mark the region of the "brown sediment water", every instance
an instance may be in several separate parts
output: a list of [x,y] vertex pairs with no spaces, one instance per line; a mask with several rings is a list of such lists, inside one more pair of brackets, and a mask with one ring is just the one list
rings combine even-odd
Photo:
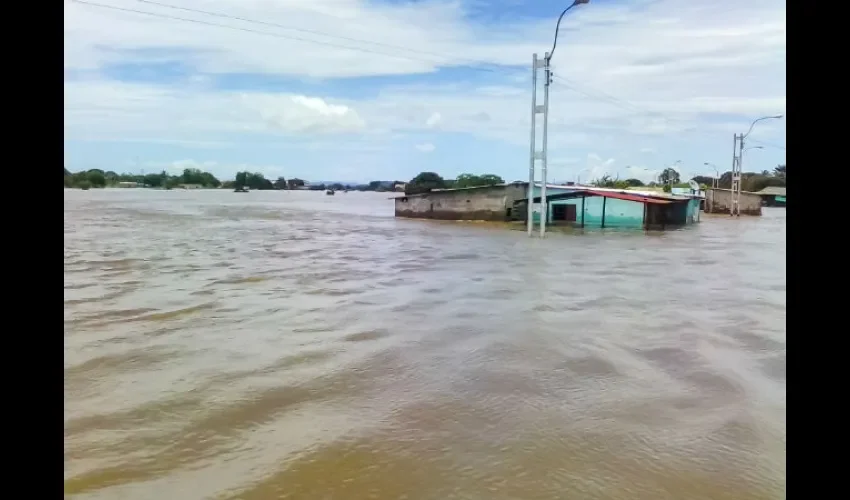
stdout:
[[526,238],[524,232],[488,225],[440,223],[395,219],[387,194],[354,192],[330,198],[321,192],[258,192],[236,195],[228,191],[65,190],[64,249],[65,497],[100,499],[276,499],[777,499],[785,497],[785,211],[767,208],[761,218],[708,217],[690,228],[648,235],[640,231],[553,232],[544,240]]

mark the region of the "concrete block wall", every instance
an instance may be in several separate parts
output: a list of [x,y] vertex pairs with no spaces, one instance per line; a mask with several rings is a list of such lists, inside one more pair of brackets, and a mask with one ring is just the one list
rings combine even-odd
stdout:
[[[731,190],[721,189],[710,189],[706,192],[705,205],[705,211],[708,213],[729,213],[732,205],[732,194]],[[741,214],[759,216],[762,214],[761,205],[761,197],[755,193],[742,192],[739,199],[739,208]]]
[[507,209],[512,208],[515,200],[525,198],[525,185],[510,185],[466,190],[440,191],[404,197],[395,198],[395,216],[399,217],[450,220],[471,220],[502,221],[511,220]]

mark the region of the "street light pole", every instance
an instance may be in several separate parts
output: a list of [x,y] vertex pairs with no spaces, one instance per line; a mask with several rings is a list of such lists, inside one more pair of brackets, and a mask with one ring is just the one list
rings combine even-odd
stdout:
[[[545,236],[546,226],[548,218],[548,211],[546,195],[547,186],[548,148],[548,123],[549,101],[549,87],[552,81],[551,60],[557,45],[558,32],[560,24],[565,14],[571,9],[577,5],[589,3],[589,0],[574,0],[572,4],[562,11],[556,24],[555,32],[552,49],[545,53],[543,61],[539,61],[535,53],[533,60],[533,79],[531,141],[531,149],[528,204],[528,232],[530,237],[533,233],[533,218],[534,180],[534,163],[536,159],[541,159],[540,217],[540,234],[541,238]],[[535,123],[537,113],[543,114],[542,149],[538,154],[536,150]],[[544,70],[544,93],[542,106],[536,105],[537,83],[537,71],[541,66]]]
[[753,130],[754,126],[761,121],[771,119],[781,119],[784,115],[765,116],[754,120],[745,134],[737,134],[734,136],[731,192],[732,202],[730,208],[730,216],[740,216],[739,202],[741,191],[742,163],[745,140]]
[[[680,172],[676,171],[674,167],[679,166],[682,162],[682,160],[676,160],[672,166],[668,168],[673,170],[677,172],[677,174]],[[668,171],[668,173],[668,180],[667,182],[670,188],[672,194],[672,192],[673,181],[672,176],[670,176]]]
[[704,165],[712,167],[715,173],[715,177],[713,179],[712,188],[717,188],[719,185],[719,180],[720,176],[719,171],[716,165],[712,163],[708,162],[704,162]]

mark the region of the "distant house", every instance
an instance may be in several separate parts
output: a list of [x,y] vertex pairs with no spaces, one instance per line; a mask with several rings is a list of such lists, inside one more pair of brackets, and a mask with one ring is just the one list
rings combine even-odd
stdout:
[[779,206],[783,207],[786,206],[786,187],[779,187],[771,186],[754,193],[755,194],[760,196],[763,204],[766,206]]
[[135,188],[142,187],[141,183],[130,181],[123,181],[118,183],[118,187],[125,188]]
[[397,192],[404,192],[406,188],[406,183],[397,183],[393,185],[393,190]]
[[180,184],[179,187],[183,189],[199,189],[203,188],[203,185],[199,184]]

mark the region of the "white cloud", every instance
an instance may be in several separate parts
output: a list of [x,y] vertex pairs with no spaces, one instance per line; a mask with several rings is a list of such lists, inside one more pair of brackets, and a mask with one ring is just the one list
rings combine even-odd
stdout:
[[434,151],[436,148],[433,144],[429,143],[421,143],[423,144],[418,144],[414,147],[419,151],[425,153],[429,153]]
[[439,124],[441,117],[440,113],[436,112],[433,112],[426,121],[425,125],[430,128],[432,128]]
[[[427,0],[422,2],[385,4],[364,0],[247,0],[163,1],[290,27],[259,25],[124,0],[114,5],[270,33],[274,36],[209,27],[70,3],[65,4],[65,73],[65,108],[65,139],[174,142],[184,144],[240,144],[246,136],[333,137],[317,146],[341,148],[346,141],[359,143],[369,137],[425,131],[456,134],[527,148],[530,119],[530,71],[513,69],[472,72],[448,81],[431,73],[442,67],[476,64],[529,66],[531,52],[540,54],[549,48],[557,7],[548,19],[509,18],[515,21],[477,25],[469,14],[476,9],[498,9],[483,0]],[[563,151],[572,158],[592,152],[615,157],[682,144],[694,151],[692,162],[721,161],[713,151],[726,151],[730,133],[743,131],[752,117],[785,112],[785,2],[777,0],[636,0],[630,4],[593,3],[576,8],[565,18],[553,63],[555,80],[551,87],[550,146],[553,160]],[[188,68],[189,76],[169,85],[119,83],[102,74],[109,63],[156,63],[179,63]],[[301,81],[309,85],[286,84],[273,91],[228,91],[212,85],[217,75],[256,73]],[[380,79],[328,87],[337,77],[432,74],[418,83],[392,84]],[[784,122],[760,124],[752,138],[784,143]],[[663,137],[663,146],[645,147],[647,139]]]
[[307,133],[311,134],[355,132],[366,128],[366,123],[354,109],[342,104],[329,104],[321,98],[297,95],[280,97],[267,95],[260,96],[248,94],[243,94],[242,98],[248,108],[253,108],[261,115],[266,122],[287,133]]

